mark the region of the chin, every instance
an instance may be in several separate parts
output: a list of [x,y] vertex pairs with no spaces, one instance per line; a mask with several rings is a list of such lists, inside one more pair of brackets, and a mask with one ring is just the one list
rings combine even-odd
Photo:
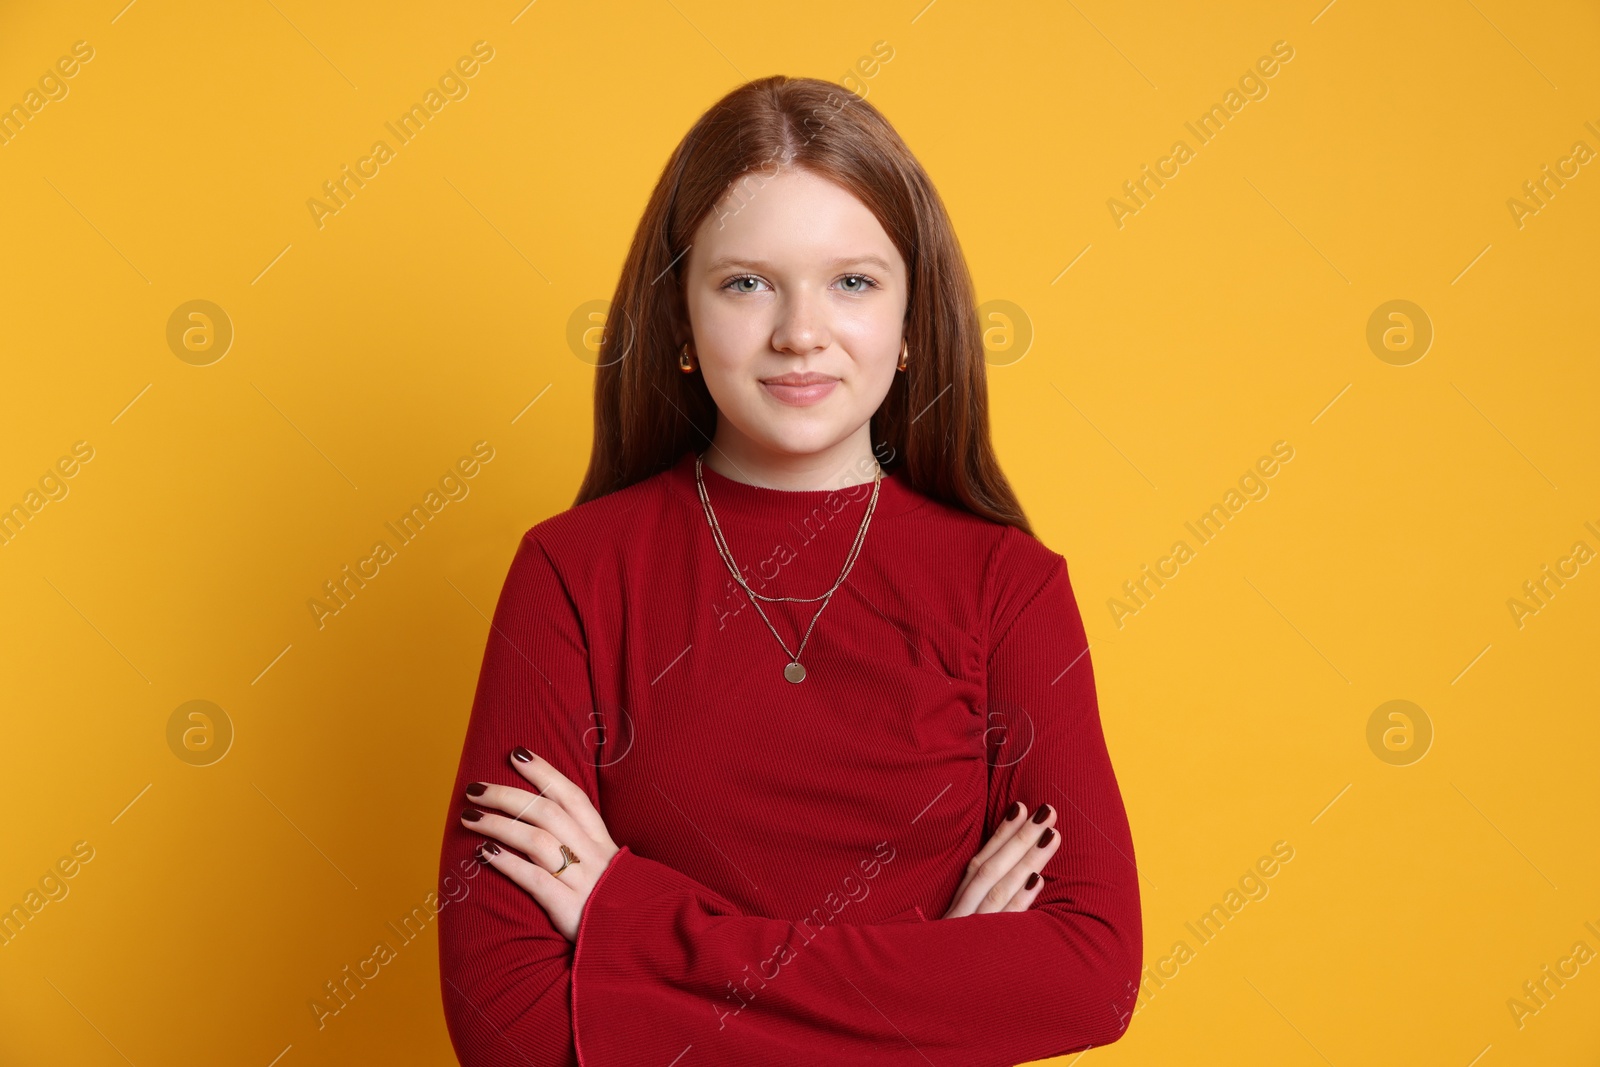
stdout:
[[770,450],[780,455],[798,456],[811,455],[821,452],[828,448],[833,442],[820,439],[816,440],[806,439],[804,440],[784,440],[771,442],[765,446]]
[[805,432],[787,432],[774,435],[769,432],[753,438],[760,446],[773,452],[785,455],[808,455],[823,451],[838,443],[844,435],[843,431],[833,426],[806,427]]

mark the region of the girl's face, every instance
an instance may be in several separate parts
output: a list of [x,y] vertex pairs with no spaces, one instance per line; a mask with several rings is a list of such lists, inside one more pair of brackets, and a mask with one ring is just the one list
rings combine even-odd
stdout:
[[715,445],[734,460],[779,465],[805,455],[840,463],[871,455],[869,421],[889,391],[900,355],[907,298],[905,262],[871,211],[849,191],[809,172],[786,168],[768,180],[754,175],[715,207],[694,235],[685,270],[685,295],[697,363],[719,412]]

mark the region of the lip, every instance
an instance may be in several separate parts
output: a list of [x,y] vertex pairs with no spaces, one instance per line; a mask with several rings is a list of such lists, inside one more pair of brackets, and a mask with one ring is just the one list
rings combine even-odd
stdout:
[[768,393],[781,402],[793,406],[806,406],[816,403],[828,395],[839,383],[840,379],[813,372],[801,374],[792,373],[762,380],[761,383]]

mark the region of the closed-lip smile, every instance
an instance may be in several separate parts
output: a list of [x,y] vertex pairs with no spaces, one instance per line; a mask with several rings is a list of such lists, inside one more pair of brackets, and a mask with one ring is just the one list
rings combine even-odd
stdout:
[[790,372],[785,374],[773,377],[761,379],[764,383],[769,384],[793,386],[800,386],[829,383],[839,381],[837,377],[814,372],[808,372],[802,373]]
[[778,376],[761,379],[762,386],[769,394],[782,403],[792,406],[808,406],[818,402],[831,393],[841,379],[817,372],[789,372]]

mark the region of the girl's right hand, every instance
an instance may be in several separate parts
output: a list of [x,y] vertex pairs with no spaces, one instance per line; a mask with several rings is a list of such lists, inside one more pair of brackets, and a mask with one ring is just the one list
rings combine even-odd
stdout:
[[1014,801],[1006,818],[970,862],[952,903],[942,918],[997,912],[1027,910],[1044,886],[1044,880],[1039,872],[1059,847],[1060,835],[1053,828],[1057,812],[1049,804],[1040,804],[1032,818],[1024,817],[1027,808],[1019,801]]

